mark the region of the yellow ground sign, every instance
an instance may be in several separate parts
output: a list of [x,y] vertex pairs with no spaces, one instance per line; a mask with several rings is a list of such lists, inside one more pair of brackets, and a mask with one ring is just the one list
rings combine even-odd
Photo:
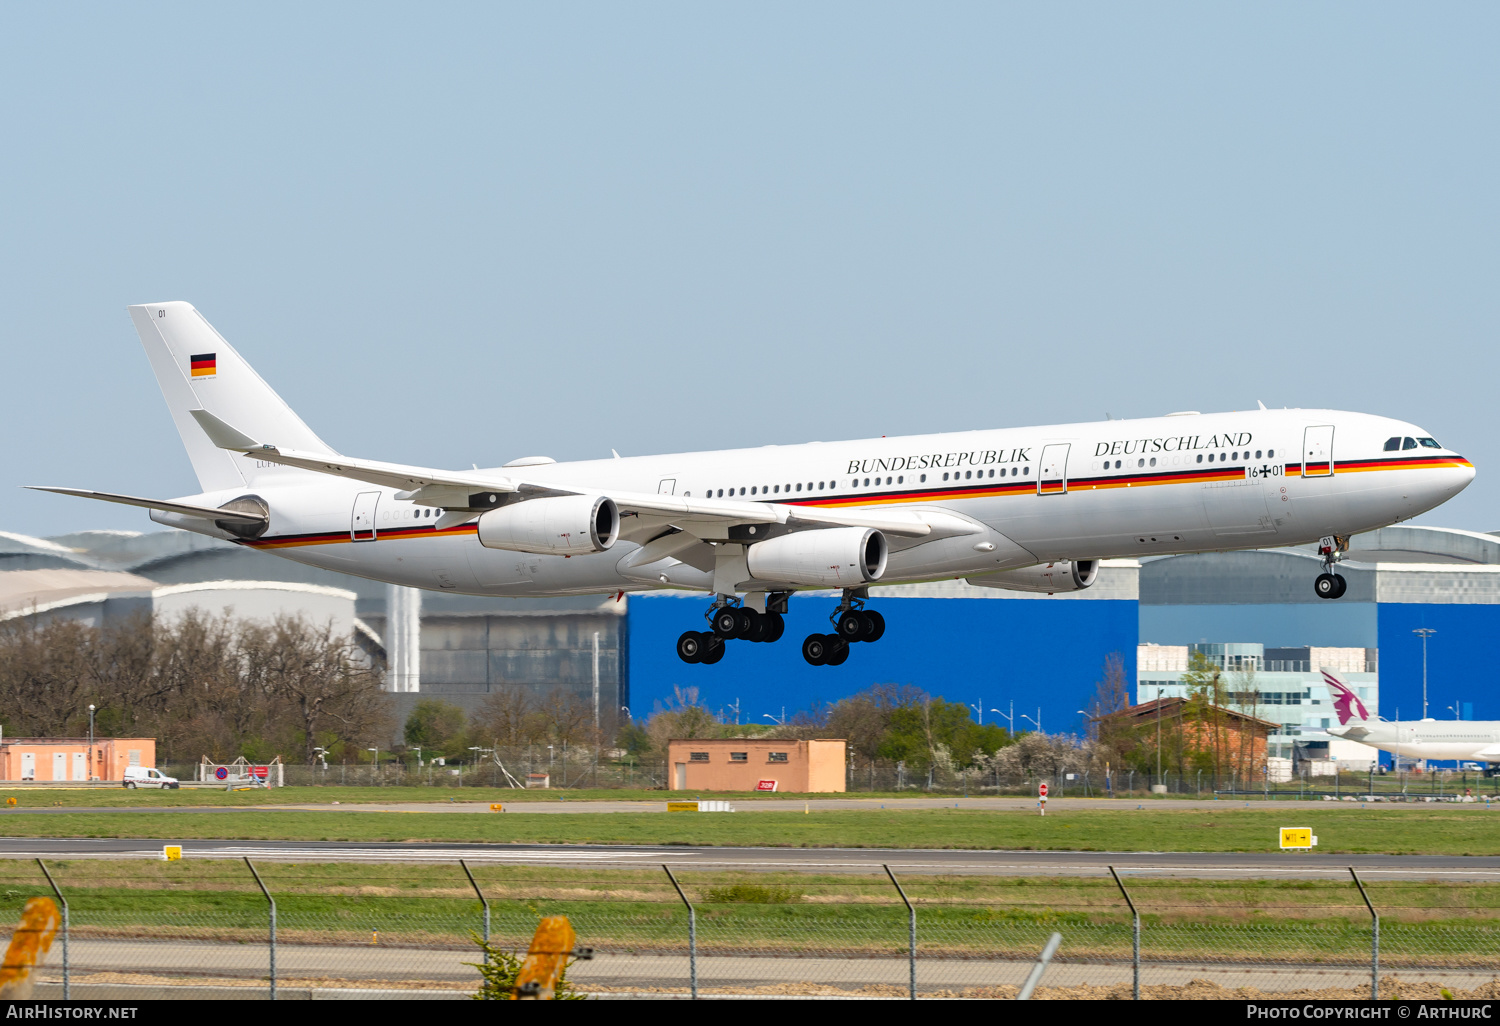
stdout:
[[697,802],[667,802],[667,812],[697,812],[699,807]]
[[491,812],[503,812],[503,804],[499,803],[491,803],[489,807]]
[[1309,849],[1317,844],[1317,839],[1312,833],[1311,828],[1301,827],[1282,827],[1280,831],[1280,849]]
[[163,847],[163,860],[181,860],[182,856],[182,847],[179,845],[168,845]]

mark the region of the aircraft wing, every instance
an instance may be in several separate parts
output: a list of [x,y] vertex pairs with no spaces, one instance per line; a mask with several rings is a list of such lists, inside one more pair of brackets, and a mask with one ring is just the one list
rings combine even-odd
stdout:
[[224,520],[249,524],[262,524],[268,522],[268,516],[260,513],[194,505],[167,500],[157,500],[104,492],[55,486],[23,486],[30,489],[89,498],[212,520]]
[[[189,411],[215,445],[255,459],[399,489],[398,498],[458,511],[480,512],[497,504],[486,493],[522,493],[532,496],[585,494],[595,489],[566,488],[483,472],[444,471],[284,449],[249,437],[205,410]],[[832,511],[789,505],[597,489],[616,503],[622,513],[638,520],[623,527],[621,536],[641,543],[672,528],[704,538],[724,540],[730,527],[775,524],[813,528],[839,526],[868,527],[900,536],[918,538],[932,535],[931,516],[908,511],[878,512],[851,510]],[[968,534],[977,529],[966,523],[948,526],[946,533]]]

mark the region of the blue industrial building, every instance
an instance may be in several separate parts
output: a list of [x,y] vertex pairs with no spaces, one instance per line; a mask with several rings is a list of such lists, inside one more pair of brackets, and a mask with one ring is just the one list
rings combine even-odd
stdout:
[[1086,719],[1077,712],[1092,703],[1106,657],[1118,654],[1131,681],[1138,633],[1137,562],[1107,561],[1093,589],[1050,596],[974,587],[962,581],[873,589],[869,606],[883,613],[888,627],[880,642],[854,645],[847,663],[834,667],[808,665],[800,655],[800,641],[808,634],[832,631],[828,618],[839,599],[834,592],[799,593],[791,599],[784,638],[774,645],[732,641],[723,660],[713,665],[686,664],[676,657],[673,642],[683,630],[705,630],[706,596],[665,594],[632,597],[629,615],[629,689],[631,710],[638,718],[674,701],[680,689],[695,688],[700,703],[732,720],[764,723],[846,697],[877,683],[911,684],[948,700],[983,707],[985,722],[998,718],[989,709],[1014,710],[1017,729],[1032,729],[1037,717],[1050,732],[1082,732]]

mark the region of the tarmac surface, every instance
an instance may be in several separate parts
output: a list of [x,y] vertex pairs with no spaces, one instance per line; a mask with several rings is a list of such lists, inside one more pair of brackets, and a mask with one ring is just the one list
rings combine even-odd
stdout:
[[1305,852],[1238,853],[1011,851],[839,848],[734,848],[730,847],[549,845],[413,842],[327,842],[143,839],[0,838],[0,858],[161,858],[163,844],[183,844],[183,858],[254,858],[268,861],[410,863],[452,862],[463,859],[477,862],[605,868],[654,867],[665,863],[681,869],[826,873],[880,873],[882,864],[913,875],[1090,876],[1106,873],[1111,865],[1124,875],[1214,878],[1346,878],[1350,866],[1368,879],[1417,879],[1500,882],[1500,856],[1327,855]]
[[[100,806],[0,808],[0,816],[70,814],[191,813],[199,814],[292,811],[456,814],[460,813],[493,814],[489,801],[448,801],[369,803],[312,803],[228,806]],[[736,813],[952,809],[1007,811],[1036,810],[1038,803],[1035,797],[1009,797],[864,799],[860,798],[762,798],[730,800]],[[1098,810],[1121,811],[1138,808],[1160,811],[1198,811],[1232,808],[1321,809],[1358,809],[1366,805],[1356,800],[1299,800],[1293,795],[1269,802],[1259,799],[1160,799],[1052,798],[1048,803],[1049,813]],[[668,799],[653,801],[577,800],[525,800],[500,803],[506,813],[549,814],[667,813]],[[1427,802],[1370,803],[1371,807],[1396,809],[1431,808]],[[1487,809],[1485,801],[1441,803],[1441,808]],[[670,798],[672,802],[697,800],[700,796],[685,794]]]

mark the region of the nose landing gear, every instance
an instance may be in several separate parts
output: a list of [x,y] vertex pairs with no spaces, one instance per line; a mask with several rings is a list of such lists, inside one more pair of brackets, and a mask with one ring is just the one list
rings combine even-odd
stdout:
[[1326,536],[1319,540],[1319,554],[1322,558],[1324,572],[1317,576],[1314,586],[1317,597],[1325,599],[1337,599],[1343,596],[1347,589],[1347,581],[1342,575],[1334,572],[1337,563],[1341,561],[1348,548],[1348,536]]

